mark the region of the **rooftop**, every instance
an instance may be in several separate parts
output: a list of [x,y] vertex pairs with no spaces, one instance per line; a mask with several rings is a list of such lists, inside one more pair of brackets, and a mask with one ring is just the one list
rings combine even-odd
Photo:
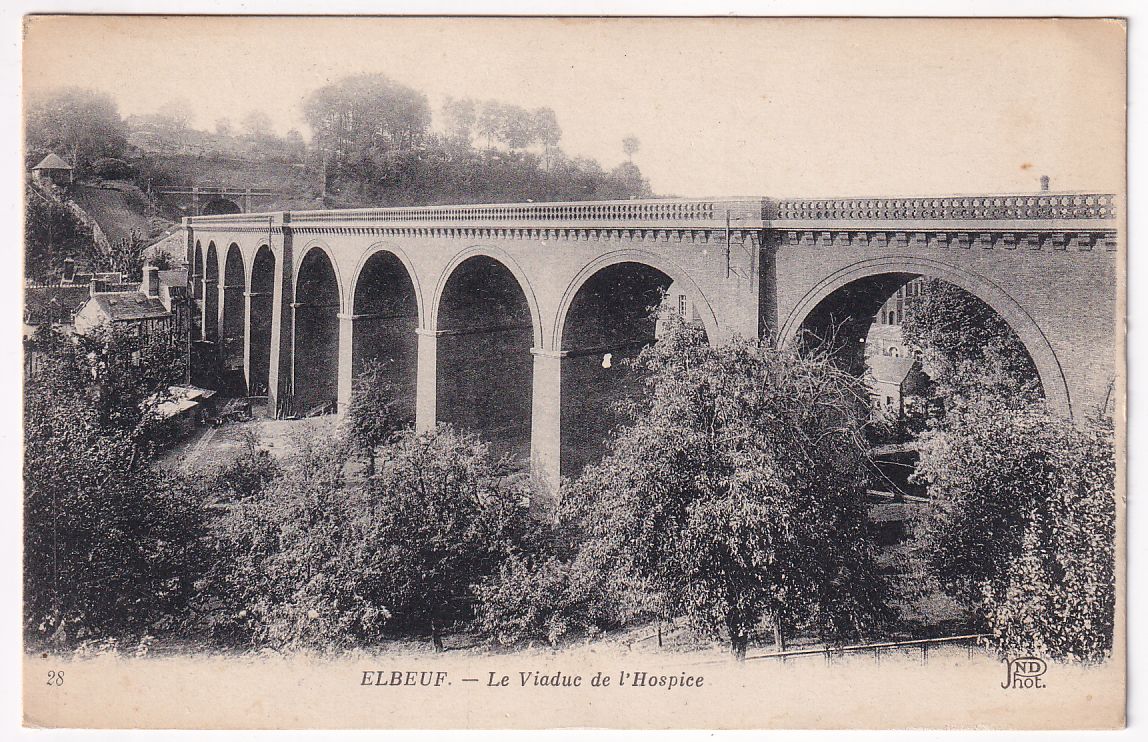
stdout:
[[901,384],[917,364],[917,360],[911,357],[906,358],[891,356],[875,355],[867,358],[866,363],[869,372],[877,382]]
[[158,299],[150,298],[143,294],[136,291],[92,295],[91,300],[96,302],[101,311],[112,321],[123,321],[166,318],[171,314]]
[[72,166],[68,165],[65,161],[54,153],[50,153],[31,169],[34,170],[73,170]]

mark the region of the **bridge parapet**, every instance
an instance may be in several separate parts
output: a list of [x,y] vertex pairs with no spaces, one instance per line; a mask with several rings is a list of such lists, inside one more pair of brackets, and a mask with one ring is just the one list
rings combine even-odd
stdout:
[[[601,201],[547,203],[490,204],[291,211],[287,217],[293,227],[372,226],[397,225],[510,227],[587,228],[640,226],[645,227],[685,228],[724,227],[727,222],[741,228],[758,228],[762,227],[763,199],[713,199],[705,200],[659,199],[655,200]],[[196,217],[189,220],[189,225],[209,226],[266,224],[269,217],[277,217],[276,213]]]
[[1075,219],[1113,219],[1116,215],[1115,196],[1108,194],[1057,193],[1033,195],[1029,194],[916,198],[787,199],[776,201],[775,213],[768,216],[775,219],[951,219],[974,220]]

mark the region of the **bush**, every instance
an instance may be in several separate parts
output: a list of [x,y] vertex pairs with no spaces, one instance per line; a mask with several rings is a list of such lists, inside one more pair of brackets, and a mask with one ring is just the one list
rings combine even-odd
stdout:
[[220,522],[219,537],[230,562],[217,579],[220,617],[215,623],[219,635],[242,637],[253,645],[287,649],[334,649],[371,644],[388,632],[428,633],[439,650],[444,629],[473,617],[472,587],[497,571],[511,555],[523,549],[532,528],[525,510],[525,492],[507,482],[507,466],[491,460],[488,448],[470,437],[441,428],[424,434],[404,433],[393,443],[379,448],[379,471],[361,484],[348,482],[343,475],[351,451],[341,439],[331,442],[297,441],[300,452],[278,473],[239,501]]
[[135,177],[135,169],[127,162],[121,159],[115,158],[100,158],[95,160],[91,167],[91,172],[93,176],[107,180],[127,180]]
[[944,427],[924,436],[918,473],[929,483],[934,506],[925,524],[922,547],[930,570],[947,590],[978,611],[1004,653],[1030,653],[1057,659],[1099,660],[1111,649],[1115,595],[1115,458],[1111,424],[1093,420],[1080,429],[1034,405],[1012,409],[991,398],[970,400],[946,418]]

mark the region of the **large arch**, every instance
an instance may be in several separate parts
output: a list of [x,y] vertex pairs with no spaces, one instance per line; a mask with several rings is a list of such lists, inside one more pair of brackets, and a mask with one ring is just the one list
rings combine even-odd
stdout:
[[266,243],[258,248],[252,262],[250,278],[249,328],[247,370],[248,394],[255,396],[264,396],[268,393],[276,263],[274,252]]
[[420,325],[421,312],[417,280],[410,263],[401,252],[391,248],[376,246],[365,255],[356,271],[351,290],[350,304],[353,324],[351,359],[352,383],[369,364],[377,361],[380,374],[394,395],[397,413],[402,419],[413,423],[415,415],[418,353],[417,329]]
[[445,273],[434,304],[433,325],[436,336],[437,420],[477,434],[492,445],[494,452],[525,460],[529,457],[532,413],[533,359],[531,352],[541,335],[532,293],[510,265],[485,251],[471,251]]
[[440,274],[429,313],[422,316],[429,322],[429,329],[435,331],[439,329],[438,324],[441,315],[440,307],[443,296],[449,282],[461,264],[475,257],[484,257],[500,264],[514,277],[527,303],[534,330],[533,336],[534,347],[543,347],[543,334],[541,314],[534,290],[526,274],[510,254],[498,248],[489,246],[472,246],[456,255]]
[[638,398],[642,389],[641,375],[628,362],[657,339],[660,323],[671,313],[706,329],[707,338],[712,339],[717,325],[707,301],[685,273],[669,263],[635,251],[614,253],[597,260],[575,278],[564,297],[555,327],[555,347],[561,351],[561,472],[575,477],[586,465],[600,460],[614,431],[624,422],[619,404]]
[[927,276],[946,281],[977,297],[1001,316],[1018,336],[1036,367],[1046,400],[1051,409],[1067,416],[1072,414],[1071,400],[1063,370],[1049,341],[1030,314],[1000,286],[984,277],[941,262],[915,256],[888,256],[859,262],[838,270],[817,284],[797,302],[781,327],[778,339],[783,344],[795,341],[806,321],[821,304],[833,294],[859,281],[887,276],[891,282],[902,281],[904,277]]
[[603,254],[583,267],[569,284],[563,294],[549,338],[551,348],[561,349],[564,329],[572,302],[585,283],[604,268],[621,263],[638,263],[657,270],[670,278],[673,283],[680,287],[699,317],[708,337],[712,342],[719,337],[719,326],[717,318],[707,298],[685,270],[663,255],[643,250],[627,249]]
[[214,342],[218,341],[219,319],[219,267],[218,252],[214,242],[209,242],[204,264],[203,319],[203,340]]
[[315,243],[304,251],[297,274],[295,286],[292,394],[294,413],[305,415],[320,411],[333,411],[338,392],[339,338],[339,319],[342,291],[333,259],[324,247]]
[[246,272],[241,249],[237,243],[231,243],[228,248],[224,264],[222,289],[221,294],[223,302],[219,349],[222,378],[226,392],[233,394],[246,394],[246,383],[244,377],[244,351],[246,316],[245,298],[246,286]]

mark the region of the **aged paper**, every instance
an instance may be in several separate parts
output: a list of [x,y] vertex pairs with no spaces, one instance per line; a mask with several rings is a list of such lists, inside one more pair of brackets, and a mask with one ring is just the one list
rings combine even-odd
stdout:
[[[22,47],[28,202],[26,261],[25,338],[45,325],[73,338],[110,324],[138,339],[170,334],[181,377],[147,400],[177,432],[143,434],[152,468],[102,466],[120,449],[70,462],[42,421],[25,419],[27,449],[45,457],[26,483],[23,717],[26,727],[230,729],[758,729],[1110,729],[1125,722],[1124,377],[1126,24],[1118,19],[418,18],[27,16]],[[728,535],[809,514],[758,515],[773,464],[727,481],[762,495],[732,504],[714,495],[674,532],[631,531],[645,582],[622,579],[606,608],[567,586],[586,578],[569,540],[531,549],[581,496],[584,530],[621,552],[596,499],[617,496],[619,524],[681,482],[718,468],[657,480],[649,500],[628,499],[650,480],[624,467],[592,479],[624,423],[613,404],[636,387],[619,372],[679,323],[717,347],[746,338],[781,348],[825,327],[855,334],[852,361],[872,416],[896,432],[869,441],[865,518],[881,536],[869,574],[898,584],[889,615],[867,624],[869,592],[852,583],[842,522],[801,543],[822,581],[803,583],[800,568],[766,591],[769,571],[755,555],[709,569],[732,542],[751,553],[760,540]],[[920,372],[897,327],[931,278],[972,296],[1004,322],[1038,389],[1036,404],[1076,442],[1093,419],[1109,419],[1111,467],[1033,453],[1033,510],[972,536],[971,559],[1016,542],[987,619],[983,580],[961,610],[910,550],[941,495],[895,468],[918,456],[910,379]],[[488,544],[427,525],[464,517],[404,500],[406,523],[373,509],[406,491],[400,465],[432,468],[453,454],[435,424],[471,434],[511,468],[471,463],[480,508],[508,488],[529,501],[529,522],[493,530],[536,571],[510,581],[510,564],[472,558]],[[321,447],[347,436],[369,370],[388,382],[385,413],[406,423],[355,449]],[[39,377],[61,350],[26,344],[25,390],[64,383]],[[412,550],[381,598],[380,558],[397,544]],[[758,613],[740,635],[730,606],[752,593]],[[63,437],[81,413],[43,401]],[[999,439],[1045,441],[1035,424]],[[450,570],[471,570],[454,594],[426,608],[458,578]],[[86,524],[71,507],[116,515]],[[752,575],[734,589],[721,581],[739,568]],[[826,443],[809,461],[848,455]],[[138,509],[99,498],[144,496]],[[570,571],[544,574],[545,555]],[[817,592],[816,611],[791,595]]]

